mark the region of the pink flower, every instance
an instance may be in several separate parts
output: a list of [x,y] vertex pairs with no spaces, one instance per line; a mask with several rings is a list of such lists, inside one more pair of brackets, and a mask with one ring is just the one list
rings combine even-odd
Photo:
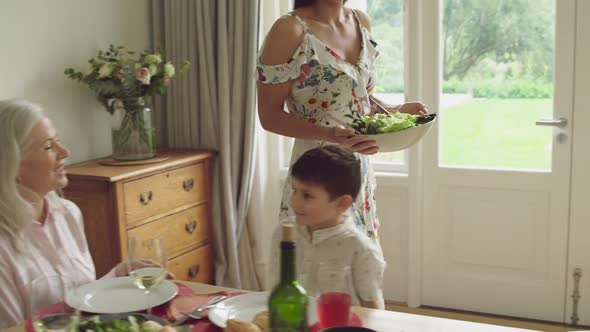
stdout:
[[136,79],[145,85],[150,85],[151,75],[148,69],[149,68],[140,67],[141,68],[137,68],[135,73],[136,75]]
[[300,68],[301,72],[302,72],[307,75],[310,75],[311,73],[311,69],[309,65],[307,64],[303,64]]
[[326,48],[331,55],[338,60],[341,61],[343,60],[336,52],[331,49],[327,47]]

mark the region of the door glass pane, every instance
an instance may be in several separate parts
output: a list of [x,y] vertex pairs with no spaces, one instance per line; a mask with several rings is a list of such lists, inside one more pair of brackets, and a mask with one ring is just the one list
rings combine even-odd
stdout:
[[[388,103],[396,105],[404,102],[404,15],[403,0],[366,0],[366,8],[360,8],[367,12],[371,19],[371,33],[378,44],[379,55],[376,61],[377,82],[373,93],[384,101]],[[371,157],[374,161],[401,164],[405,162],[406,156],[405,151],[390,153],[380,153]],[[352,0],[350,5],[359,1]]]
[[440,112],[440,164],[444,166],[506,169],[551,170],[552,131],[550,127],[535,126],[536,119],[553,117],[554,34],[555,28],[555,0],[443,0],[443,29],[442,33],[443,79]]

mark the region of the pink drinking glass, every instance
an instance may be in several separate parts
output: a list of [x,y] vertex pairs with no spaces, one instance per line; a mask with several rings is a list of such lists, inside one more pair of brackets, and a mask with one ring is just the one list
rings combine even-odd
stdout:
[[317,270],[318,276],[316,286],[316,298],[319,327],[323,329],[325,328],[349,325],[351,304],[352,300],[351,295],[350,268],[347,266],[341,266],[330,264],[321,263]]

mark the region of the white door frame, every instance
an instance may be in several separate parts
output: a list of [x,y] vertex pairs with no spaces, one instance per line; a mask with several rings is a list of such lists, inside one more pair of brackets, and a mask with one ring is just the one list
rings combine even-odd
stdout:
[[[441,84],[431,79],[431,73],[440,68],[440,54],[439,39],[434,37],[441,32],[441,23],[438,15],[438,9],[440,4],[438,0],[405,0],[406,18],[406,24],[405,28],[406,34],[406,78],[407,100],[420,100],[427,105],[438,105],[439,101],[438,88]],[[410,203],[409,233],[408,264],[408,291],[407,304],[411,307],[417,307],[421,305],[422,289],[422,264],[424,191],[423,174],[424,169],[423,142],[409,149],[409,171],[410,185],[409,189]],[[438,129],[435,125],[428,135],[438,135]],[[429,112],[438,112],[436,108],[430,107]]]

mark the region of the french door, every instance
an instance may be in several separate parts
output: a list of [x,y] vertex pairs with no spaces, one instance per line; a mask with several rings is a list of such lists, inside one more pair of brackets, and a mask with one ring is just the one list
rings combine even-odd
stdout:
[[[423,165],[422,186],[423,197],[420,256],[422,260],[419,303],[425,305],[555,321],[565,321],[567,245],[570,178],[574,67],[575,0],[502,1],[498,0],[422,0],[420,6],[412,5],[420,22],[419,41],[421,53],[419,74],[421,78],[421,99],[439,114],[438,124],[424,140],[420,154]],[[474,47],[488,47],[481,39],[496,33],[508,38],[523,31],[530,30],[529,39],[501,38],[492,42],[507,43],[498,57],[508,57],[528,42],[535,42],[529,60],[511,63],[504,58],[499,62],[461,55],[472,51]],[[462,94],[451,95],[442,91],[452,89],[454,76],[470,84]],[[525,16],[534,11],[545,13],[542,24]],[[466,75],[461,61],[481,61]],[[531,70],[529,81],[510,80],[511,75],[524,77],[522,70]],[[526,68],[536,55],[543,60],[534,59],[539,68]],[[470,29],[479,31],[478,35],[469,35]],[[453,59],[448,53],[452,51],[458,54]],[[493,79],[500,75],[505,78],[501,81]],[[480,29],[484,25],[497,30]],[[514,20],[495,22],[509,17]],[[544,54],[533,52],[544,48]],[[540,77],[548,78],[545,85]],[[531,24],[540,28],[531,30]]]

